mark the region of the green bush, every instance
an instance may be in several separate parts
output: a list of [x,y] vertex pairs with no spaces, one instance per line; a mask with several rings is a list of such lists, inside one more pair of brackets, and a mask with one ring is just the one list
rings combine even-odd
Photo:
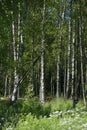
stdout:
[[51,107],[49,105],[47,106],[42,105],[39,101],[35,99],[30,99],[32,100],[25,101],[21,101],[13,102],[15,103],[5,101],[1,102],[0,103],[0,121],[1,125],[0,127],[3,127],[4,125],[5,128],[12,125],[13,126],[15,127],[17,123],[18,122],[20,117],[23,117],[23,115],[25,116],[29,114],[30,112],[34,117],[35,115],[38,119],[41,115],[42,117],[47,116],[45,117],[49,116],[49,115],[51,111]]
[[[31,114],[29,112],[28,116],[27,114],[25,118],[24,117],[20,118],[18,123],[15,128],[13,127],[12,126],[12,130],[76,130],[74,129],[79,130],[86,130],[87,128],[87,117],[86,119],[87,113],[83,111],[80,112],[80,109],[78,114],[77,112],[74,108],[74,110],[72,110],[71,114],[70,112],[68,116],[66,116],[63,114],[64,116],[62,118],[58,118],[58,117],[56,114],[54,117],[54,115],[48,118],[44,117],[39,118],[39,119],[35,117]],[[82,112],[84,116],[84,118],[82,118],[82,117]],[[73,115],[75,116],[72,116]]]
[[80,108],[84,106],[84,104],[82,100],[80,100],[76,105],[77,108]]
[[50,103],[47,104],[50,104],[51,108],[52,111],[56,111],[60,110],[58,111],[65,110],[72,109],[72,100],[67,100],[63,98],[60,98],[52,100]]
[[[43,106],[38,100],[34,99],[32,99],[24,101],[18,101],[13,103],[5,101],[1,102],[0,103],[0,130],[20,130],[66,130],[70,129],[74,130],[75,128],[78,130],[82,130],[77,124],[81,124],[79,123],[80,121],[84,128],[84,130],[85,130],[86,124],[87,118],[86,120],[87,115],[87,111],[86,108],[82,107],[82,102],[80,102],[76,105],[76,109],[72,109],[72,102],[71,100],[67,100],[62,98],[58,99],[56,99],[50,102],[46,102]],[[78,128],[76,127],[78,126]]]
[[49,106],[44,106],[39,102],[36,100],[32,100],[32,99],[28,101],[24,101],[23,104],[21,111],[21,112],[26,114],[30,113],[35,116],[37,117],[42,116],[48,116],[49,115],[51,111],[51,107],[48,105]]
[[47,117],[43,117],[37,118],[30,113],[24,117],[25,116],[20,117],[20,118],[16,126],[17,127],[12,127],[12,130],[76,130],[74,129],[79,130],[86,130],[87,128],[87,111],[83,111],[85,110],[81,108],[80,109],[76,108],[77,109],[67,110],[65,114],[65,111],[62,111],[63,116],[60,118],[58,118],[58,113],[55,114],[57,115],[51,115],[48,119]]

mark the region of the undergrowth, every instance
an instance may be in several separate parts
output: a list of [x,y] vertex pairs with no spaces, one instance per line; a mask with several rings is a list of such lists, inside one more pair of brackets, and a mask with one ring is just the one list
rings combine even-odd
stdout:
[[83,102],[81,102],[81,101],[77,104],[75,109],[72,108],[72,100],[68,100],[61,98],[59,99],[55,99],[50,102],[47,102],[43,105],[41,105],[39,101],[34,99],[32,99],[28,101],[18,101],[14,103],[10,103],[6,101],[3,101],[5,102],[0,101],[0,130],[76,130],[87,130],[87,111],[86,107],[83,107]]

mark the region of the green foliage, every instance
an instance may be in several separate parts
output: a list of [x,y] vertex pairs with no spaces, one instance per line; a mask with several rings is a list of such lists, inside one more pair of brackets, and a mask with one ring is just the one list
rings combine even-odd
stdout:
[[[72,56],[74,51],[74,59],[77,64],[77,69],[73,69],[77,72],[77,85],[75,87],[79,93],[79,97],[82,96],[82,86],[80,86],[81,81],[81,77],[84,76],[83,79],[86,79],[86,74],[87,70],[86,66],[87,52],[87,33],[86,14],[87,16],[86,5],[87,5],[85,1],[72,1],[72,11],[70,16],[70,4],[69,0],[65,1],[59,0],[54,0],[46,1],[46,8],[44,18],[44,26],[43,30],[42,30],[43,0],[32,0],[28,1],[15,0],[9,1],[5,0],[0,2],[1,7],[0,10],[1,15],[0,18],[0,80],[0,96],[4,95],[5,91],[5,83],[7,87],[6,89],[8,97],[9,93],[9,89],[11,93],[12,93],[14,81],[14,68],[17,67],[17,71],[18,77],[23,77],[24,73],[25,76],[19,85],[20,93],[19,92],[20,97],[24,97],[29,100],[23,100],[15,102],[14,103],[5,101],[0,101],[0,129],[6,130],[7,129],[17,129],[22,130],[20,129],[29,130],[60,130],[75,129],[80,130],[84,129],[87,125],[85,122],[87,121],[86,116],[87,116],[86,109],[80,109],[84,104],[80,101],[75,107],[79,109],[71,110],[73,105],[71,100],[67,100],[62,98],[55,99],[49,103],[42,105],[35,99],[33,99],[34,95],[31,83],[34,82],[36,94],[36,96],[39,95],[40,77],[40,57],[38,60],[37,64],[32,64],[33,62],[38,56],[42,52],[41,47],[42,35],[42,31],[44,32],[45,52],[45,91],[45,95],[52,94],[53,97],[55,97],[56,89],[56,70],[57,60],[58,54],[60,58],[59,65],[60,65],[59,70],[59,83],[61,87],[61,96],[64,91],[64,86],[67,88],[64,84],[64,81],[66,83],[68,66],[67,67],[68,57],[68,52],[69,34],[71,29],[72,32],[70,37],[72,37],[70,43],[74,43],[74,50],[70,46],[70,64],[72,64],[73,57]],[[14,38],[16,43],[15,47],[15,51],[17,51],[18,61],[14,62],[14,56],[12,40]],[[23,55],[20,56],[20,50],[21,36],[23,36],[23,45],[24,43],[23,51]],[[12,34],[12,25],[14,19],[15,31],[15,37]],[[70,81],[71,83],[72,74],[71,70],[73,70],[72,65],[70,65]],[[80,39],[82,43],[82,56],[80,50]],[[69,31],[69,22],[70,18],[73,23],[70,24],[71,28]],[[81,66],[83,66],[83,70],[84,74],[81,73]],[[83,65],[81,65],[81,56],[83,59]],[[34,72],[34,80],[32,74],[32,69]],[[84,87],[87,89],[87,82]],[[7,84],[5,78],[7,75]],[[49,117],[51,111],[52,116]],[[20,29],[20,35],[18,38],[19,32]],[[80,128],[80,124],[83,126]],[[81,31],[82,34],[80,34],[80,29]],[[25,73],[27,72],[27,76]],[[10,89],[11,85],[11,91]]]
[[51,107],[48,105],[49,106],[44,106],[39,103],[38,100],[34,99],[30,99],[30,100],[23,101],[19,101],[12,103],[14,102],[4,101],[3,99],[3,103],[1,100],[0,103],[0,118],[1,128],[4,126],[3,130],[4,129],[7,127],[12,126],[16,126],[17,123],[19,119],[20,118],[18,117],[23,118],[30,113],[35,117],[39,118],[40,116],[43,117],[45,116],[48,117],[51,111]]
[[[40,104],[37,99],[33,99],[24,101],[18,101],[14,103],[11,103],[6,101],[0,102],[0,129],[3,130],[23,130],[76,130],[86,130],[87,126],[87,108],[85,107],[81,107],[83,106],[83,102],[81,101],[78,103],[76,108],[75,109],[71,109],[72,107],[72,103],[70,99],[69,101],[62,98],[60,99],[54,100],[50,102],[48,102],[43,105]],[[52,111],[51,109],[52,107]]]
[[82,100],[80,100],[76,105],[77,108],[80,108],[84,106],[84,104]]
[[30,83],[26,89],[25,98],[28,98],[29,99],[33,97],[34,95],[32,83],[31,85]]
[[65,111],[62,112],[62,117],[58,118],[58,113],[57,113],[54,115],[50,115],[50,117],[49,118],[43,117],[42,119],[42,117],[38,119],[30,114],[30,113],[24,117],[20,118],[18,123],[16,127],[14,129],[12,126],[12,129],[17,130],[21,130],[19,129],[24,130],[76,130],[74,129],[79,130],[83,130],[81,129],[86,130],[87,128],[87,120],[86,115],[87,117],[87,111],[85,111],[85,108],[79,108],[81,109],[77,109]]
[[67,110],[72,108],[72,100],[67,100],[63,98],[57,98],[59,99],[55,99],[50,102],[51,108],[52,111],[61,110]]
[[41,105],[37,100],[30,99],[32,100],[26,101],[23,102],[23,106],[21,111],[23,112],[21,113],[25,113],[27,115],[29,113],[30,113],[35,116],[37,117],[42,116],[49,116],[51,109],[49,105],[45,107],[46,106]]

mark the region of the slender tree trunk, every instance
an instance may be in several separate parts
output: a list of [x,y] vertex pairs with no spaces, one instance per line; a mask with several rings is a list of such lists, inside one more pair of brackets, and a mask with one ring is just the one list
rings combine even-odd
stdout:
[[[73,92],[73,108],[77,107],[76,106],[76,102],[78,98],[77,95],[78,97],[77,93],[78,85],[78,50],[79,36],[79,32],[78,28],[79,30],[78,23],[79,25],[78,20],[78,19],[79,18],[75,17],[75,35],[74,48],[74,79]],[[77,14],[77,10],[76,8],[76,12]]]
[[11,98],[11,73],[9,76],[8,83],[9,87],[8,90],[9,98]]
[[[12,99],[11,97],[12,101],[15,101],[17,97],[17,93],[18,81],[19,78],[17,72],[17,67],[15,64],[14,70],[14,87],[12,95]],[[15,63],[16,64],[18,56],[17,55],[16,43],[15,38],[15,28],[14,19],[12,22],[12,27],[13,41],[13,46],[14,60],[14,65]]]
[[[75,69],[75,62],[74,62],[75,61],[75,37],[74,34],[75,34],[75,20],[73,20],[73,18],[72,19],[73,5],[71,0],[71,5],[70,5],[70,8],[71,8],[71,38],[70,39],[71,39],[71,73],[70,74],[71,74],[71,97],[73,99],[73,96],[74,96],[74,86],[75,86],[74,82],[75,80],[74,80],[74,75],[75,75],[75,73],[74,74],[75,70],[74,69]],[[75,103],[73,102],[73,103]],[[74,101],[74,100],[73,100]]]
[[7,94],[7,89],[8,83],[7,85],[8,81],[8,75],[6,73],[5,82],[5,90],[4,95],[6,98]]
[[[67,85],[66,87],[67,83],[67,57],[65,55],[64,66],[64,85],[63,89],[64,87],[64,93],[63,91],[64,94],[65,99],[66,97],[66,91]],[[67,47],[65,45],[65,52],[67,52]]]
[[68,50],[68,55],[67,68],[67,78],[66,91],[66,98],[69,98],[69,94],[70,86],[70,60],[71,46],[71,21],[69,19],[69,37]]
[[44,89],[45,85],[44,87],[44,64],[45,50],[45,44],[44,31],[44,23],[45,19],[44,21],[45,15],[45,0],[44,1],[43,7],[42,18],[42,47],[41,60],[41,78],[40,91],[40,102],[43,103],[44,103],[45,99],[45,95],[43,94],[45,94]]
[[44,102],[44,52],[42,52],[41,57],[41,80],[40,93],[40,100],[43,104]]
[[67,73],[66,66],[66,60],[65,58],[65,62],[64,73],[64,97],[66,97],[66,75],[67,77],[66,71]]
[[38,96],[38,75],[37,71],[34,72],[35,78],[34,83],[35,81],[34,85],[35,83],[35,96]]
[[[20,52],[19,47],[21,41],[20,40],[21,33],[20,29],[21,31],[20,26],[21,21],[20,18],[21,20],[20,15],[20,3],[18,3],[18,7],[19,11],[18,16],[18,46],[17,50],[18,48],[17,53],[17,58],[20,62],[19,55],[19,50]],[[17,98],[19,98],[19,86],[17,86]],[[19,66],[19,65],[18,64],[18,66]],[[18,76],[18,78],[19,78],[19,77]],[[19,82],[19,79],[18,80]]]
[[70,10],[69,8],[70,12],[69,25],[69,34],[68,47],[68,55],[67,68],[67,79],[66,92],[66,98],[70,98],[69,97],[71,93],[71,79],[70,74],[71,76],[71,71],[72,65],[71,67],[72,57],[71,59],[72,53],[72,49],[71,51],[72,47],[71,49],[72,45],[72,0],[70,2],[70,6],[69,4],[70,8],[69,6]]
[[85,77],[86,81],[85,80],[86,84],[87,86],[87,64],[86,67],[86,77],[85,75],[86,79]]
[[55,97],[55,83],[53,81],[52,92],[53,97]]
[[[23,56],[24,48],[23,35],[22,25],[23,19],[22,21],[21,12],[20,14],[21,10],[20,1],[18,4],[18,12],[19,10],[18,15],[18,30],[17,30],[18,32],[18,36],[17,40],[18,38],[17,43],[18,41],[17,50],[17,56],[18,66],[20,69],[19,63],[23,64],[22,63],[21,58]],[[17,98],[21,97],[20,96],[20,89],[18,84],[17,86]],[[21,76],[20,76],[21,79],[23,77]],[[18,77],[19,78],[19,74]],[[17,80],[19,81],[19,79]]]
[[51,73],[51,81],[50,79],[51,87],[51,96],[52,94],[53,87],[52,89],[53,86],[53,84],[52,81],[53,83],[52,75]]
[[51,71],[51,96],[55,96],[53,94],[53,76]]
[[[74,55],[75,51],[74,53],[74,47],[75,39],[73,37],[73,41],[71,49],[72,47],[72,82],[71,80],[72,84],[71,82],[72,88],[71,97],[72,95],[73,96],[74,90],[74,72],[75,72],[74,70],[75,66],[74,68],[74,63],[75,57],[74,59],[75,56]],[[72,97],[72,98],[73,98],[73,97]]]
[[35,86],[35,79],[34,66],[34,34],[33,32],[32,41],[32,84],[34,95],[36,95]]
[[82,89],[83,97],[84,105],[86,105],[86,99],[85,94],[85,90],[84,77],[83,64],[83,56],[82,43],[83,45],[82,40],[83,42],[82,37],[82,25],[83,27],[82,22],[82,16],[79,20],[79,24],[80,22],[79,26],[79,30],[80,44],[80,49],[81,63],[81,81]]
[[56,93],[56,97],[59,98],[60,96],[60,89],[59,78],[59,74],[60,62],[60,57],[58,53],[57,64],[57,86]]
[[[57,81],[56,94],[56,98],[59,98],[60,96],[61,90],[59,81],[60,79],[60,51],[61,47],[60,49],[61,43],[61,35],[59,35],[58,38],[58,48],[57,61]],[[59,21],[59,31],[61,28],[61,23]],[[61,13],[60,12],[60,14],[61,14]]]
[[[61,53],[60,55],[62,41],[62,37],[60,33],[58,35],[58,48],[57,61],[57,83],[56,92],[56,96],[58,99],[61,95],[61,91],[60,78],[60,59],[61,61],[60,57]],[[59,28],[57,29],[62,31],[63,22],[65,13],[66,2],[64,1],[61,1],[60,7],[60,11],[59,9],[61,18],[60,21],[58,17],[59,24],[58,22],[58,26]],[[64,2],[64,4],[62,3]]]

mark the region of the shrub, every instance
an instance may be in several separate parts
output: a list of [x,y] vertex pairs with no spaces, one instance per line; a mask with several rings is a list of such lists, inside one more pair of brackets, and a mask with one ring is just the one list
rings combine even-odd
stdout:
[[41,105],[39,101],[35,99],[30,99],[32,100],[23,101],[19,101],[12,103],[6,102],[8,101],[2,102],[0,102],[0,121],[1,125],[0,127],[3,127],[4,125],[5,128],[10,126],[14,126],[15,127],[17,123],[18,122],[20,117],[24,117],[23,118],[30,113],[35,117],[39,118],[41,115],[42,117],[47,116],[45,117],[49,116],[49,115],[51,111],[51,107],[49,105],[47,106]]
[[22,113],[28,114],[29,113],[33,114],[33,115],[38,117],[41,116],[48,116],[49,115],[51,111],[51,107],[49,105],[47,106],[43,106],[39,101],[35,100],[32,100],[32,99],[28,101],[24,101],[22,109]]
[[71,100],[67,100],[63,98],[60,98],[52,100],[50,103],[47,104],[50,104],[51,108],[52,111],[65,110],[71,109],[72,107],[72,101]]

